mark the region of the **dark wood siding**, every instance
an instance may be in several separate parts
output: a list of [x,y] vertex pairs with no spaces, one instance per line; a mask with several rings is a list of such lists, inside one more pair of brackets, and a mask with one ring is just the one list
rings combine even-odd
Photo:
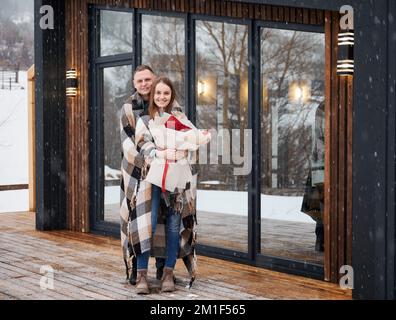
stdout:
[[67,161],[65,145],[65,111],[66,107],[65,96],[65,51],[65,1],[48,0],[34,1],[35,21],[39,21],[42,17],[40,10],[41,6],[46,5],[52,6],[55,18],[53,29],[41,29],[39,23],[35,23],[34,27],[35,69],[35,118],[36,190],[36,229],[41,230],[63,229],[66,225],[65,211],[67,186],[65,178]]
[[336,72],[337,56],[337,42],[339,22],[339,13],[326,12],[325,25],[326,47],[326,123],[325,198],[325,226],[327,226],[325,234],[325,279],[334,282],[338,282],[340,265],[351,265],[352,221],[352,101],[353,77],[339,77]]

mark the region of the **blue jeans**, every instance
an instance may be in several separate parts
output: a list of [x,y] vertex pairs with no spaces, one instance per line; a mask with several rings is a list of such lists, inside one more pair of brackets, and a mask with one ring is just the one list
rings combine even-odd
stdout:
[[[179,250],[179,232],[181,220],[181,216],[174,212],[172,208],[168,208],[166,219],[166,228],[167,226],[166,235],[167,242],[166,245],[166,256],[165,267],[174,269],[176,262]],[[152,185],[151,215],[152,235],[153,237],[156,229],[157,221],[157,217],[159,212],[161,193],[162,191],[160,187]],[[148,269],[148,261],[149,263],[150,252],[146,250],[143,254],[137,255],[137,270],[144,270]]]

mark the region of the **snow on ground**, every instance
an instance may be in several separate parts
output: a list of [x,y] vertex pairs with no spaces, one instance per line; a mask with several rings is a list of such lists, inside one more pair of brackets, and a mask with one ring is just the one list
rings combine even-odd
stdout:
[[114,169],[106,165],[105,164],[104,172],[105,180],[117,180],[121,178],[121,170]]
[[[227,191],[197,190],[197,210],[202,211],[247,216],[248,210],[248,192]],[[316,223],[308,216],[300,211],[303,197],[277,196],[261,194],[261,218],[311,223]],[[118,186],[105,187],[105,205],[110,204],[118,204],[120,196],[120,187]]]
[[[19,81],[23,89],[7,90],[0,89],[0,185],[15,184],[28,184],[28,107],[27,72],[19,72]],[[28,210],[28,201],[27,190],[20,191],[0,192],[0,212]]]
[[25,212],[29,210],[29,195],[28,190],[17,190],[15,191],[4,191],[0,192],[0,213],[17,212]]

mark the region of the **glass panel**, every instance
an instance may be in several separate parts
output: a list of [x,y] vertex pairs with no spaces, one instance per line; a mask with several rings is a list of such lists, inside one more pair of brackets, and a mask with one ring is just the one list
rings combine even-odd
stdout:
[[[216,22],[196,21],[196,116],[197,128],[212,129],[212,140],[206,151],[212,150],[209,155],[200,149],[197,201],[200,243],[217,247],[221,247],[244,252],[248,251],[248,226],[247,222],[248,202],[247,184],[251,166],[249,161],[242,159],[243,163],[236,160],[239,155],[251,158],[249,149],[250,143],[245,142],[244,130],[247,126],[248,86],[248,30],[247,26]],[[243,167],[242,173],[237,171]]]
[[130,53],[133,51],[132,46],[132,22],[133,18],[132,13],[126,12],[111,11],[105,10],[100,10],[100,56],[115,55],[115,54]]
[[324,197],[323,189],[324,177],[325,131],[324,98],[325,43],[324,34],[265,28],[261,30],[261,54],[262,120],[261,181],[261,252],[267,255],[278,256],[313,263],[323,264],[323,252],[319,246],[323,238],[323,219]]
[[132,92],[132,65],[124,65],[126,66],[112,67],[103,69],[103,122],[104,129],[103,133],[104,145],[104,220],[119,223],[120,184],[120,180],[121,174],[120,170],[121,160],[121,151],[119,125],[120,111],[122,105],[127,98]]
[[157,75],[164,75],[171,79],[175,87],[177,96],[176,98],[180,105],[184,106],[185,96],[185,30],[184,19],[180,18],[161,16],[142,15],[142,63],[151,66]]

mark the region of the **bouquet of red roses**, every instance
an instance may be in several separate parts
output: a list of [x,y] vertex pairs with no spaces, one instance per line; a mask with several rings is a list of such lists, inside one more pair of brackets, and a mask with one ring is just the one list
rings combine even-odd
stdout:
[[[155,144],[158,149],[171,149],[185,151],[194,151],[198,149],[200,145],[207,144],[211,138],[210,133],[206,130],[199,130],[191,123],[183,113],[175,113],[171,114],[165,113],[161,116],[149,121],[148,125]],[[158,158],[154,158],[150,165],[150,169],[145,180],[162,188],[163,191],[167,190],[172,192],[177,188],[184,189],[187,183],[192,181],[192,177],[191,168],[187,158],[172,162],[168,160]]]

